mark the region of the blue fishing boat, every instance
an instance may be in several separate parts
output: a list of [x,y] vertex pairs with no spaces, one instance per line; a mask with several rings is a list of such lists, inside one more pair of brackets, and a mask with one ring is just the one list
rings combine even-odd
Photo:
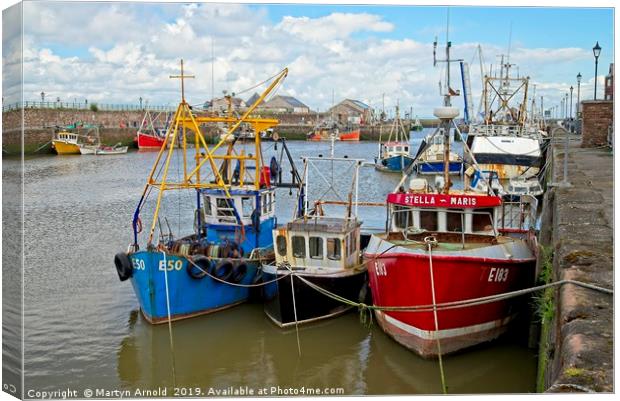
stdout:
[[[199,127],[204,124],[227,124],[229,133],[233,133],[242,123],[250,125],[257,133],[278,125],[278,120],[249,117],[256,107],[287,75],[287,68],[280,73],[258,99],[241,117],[228,116],[210,117],[196,115],[185,100],[183,63],[181,63],[181,87],[182,98],[166,136],[167,147],[163,144],[150,173],[133,217],[133,240],[127,252],[115,254],[115,265],[121,281],[130,280],[145,318],[153,324],[187,318],[213,312],[247,301],[262,280],[261,264],[274,258],[272,230],[276,227],[275,205],[276,201],[275,187],[282,182],[277,160],[273,157],[269,166],[262,166],[263,158],[260,135],[255,135],[250,144],[239,145],[236,138],[232,141],[221,140],[210,148]],[[195,207],[188,209],[193,215],[193,223],[184,235],[173,232],[165,213],[179,217],[179,230],[181,225],[181,198],[176,196],[171,197],[177,204],[169,208],[162,206],[163,195],[169,191],[194,192]],[[142,212],[144,208],[154,208],[149,230],[142,235]],[[188,154],[188,142],[193,139],[194,154]],[[171,164],[179,174],[176,179],[170,177]],[[142,250],[139,245],[140,239],[146,239],[146,245]],[[152,192],[158,193],[156,200],[148,199]],[[173,157],[179,159],[178,164],[170,162]],[[292,181],[288,186],[299,186]],[[236,161],[238,168],[231,168]]]
[[410,154],[409,137],[399,117],[399,108],[397,105],[396,110],[396,116],[390,129],[387,142],[383,142],[381,136],[381,131],[379,142],[380,143],[379,154],[375,159],[375,168],[380,171],[389,172],[404,172],[414,161]]
[[418,174],[444,174],[444,161],[447,156],[449,163],[448,173],[452,175],[458,175],[462,174],[463,164],[462,158],[456,153],[448,150],[446,156],[446,151],[443,144],[444,139],[443,135],[432,134],[426,137],[421,144],[416,157],[416,168]]

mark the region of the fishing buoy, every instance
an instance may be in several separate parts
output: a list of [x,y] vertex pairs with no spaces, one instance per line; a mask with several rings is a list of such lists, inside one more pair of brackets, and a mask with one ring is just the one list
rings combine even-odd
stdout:
[[270,162],[270,171],[271,179],[274,180],[277,178],[280,172],[280,167],[274,155],[271,159]]
[[114,258],[114,262],[120,281],[125,281],[130,278],[133,274],[133,270],[129,256],[125,253],[121,252],[116,254]]
[[197,255],[190,259],[191,262],[187,264],[187,268],[186,270],[189,276],[194,279],[200,279],[204,278],[211,267],[212,263],[208,258],[202,255]]

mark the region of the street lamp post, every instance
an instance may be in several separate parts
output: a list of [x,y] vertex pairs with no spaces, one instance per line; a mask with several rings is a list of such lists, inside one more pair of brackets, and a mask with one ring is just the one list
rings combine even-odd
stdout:
[[594,100],[598,99],[597,98],[597,80],[598,72],[597,74],[598,66],[598,59],[600,55],[601,51],[601,48],[598,42],[598,40],[593,48],[593,52],[595,59],[595,69],[594,96]]
[[579,116],[580,104],[580,84],[582,77],[582,76],[579,72],[576,78],[577,78],[577,101],[575,113],[576,118],[579,119],[580,115]]
[[139,97],[140,109],[142,109],[142,103],[143,99],[141,96]]
[[570,118],[572,121],[573,115],[573,105],[572,101],[573,89],[574,89],[572,85],[571,85],[569,89],[570,89],[570,108],[569,106],[570,112]]
[[41,96],[41,98],[42,104],[45,100],[45,94],[43,90],[40,94]]

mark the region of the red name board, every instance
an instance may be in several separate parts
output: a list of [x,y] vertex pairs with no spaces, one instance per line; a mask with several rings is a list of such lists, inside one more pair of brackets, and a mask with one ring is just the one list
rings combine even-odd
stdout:
[[395,193],[390,193],[387,198],[387,202],[391,204],[396,204],[408,206],[413,206],[435,208],[474,208],[493,207],[501,205],[501,198],[496,196],[474,195],[456,195],[434,194]]

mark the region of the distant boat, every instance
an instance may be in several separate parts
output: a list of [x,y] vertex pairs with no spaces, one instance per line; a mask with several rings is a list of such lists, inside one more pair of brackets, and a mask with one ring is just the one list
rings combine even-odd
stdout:
[[147,109],[136,135],[135,143],[140,150],[159,150],[165,142],[167,129],[171,115],[170,113],[166,113],[166,121],[163,127],[156,127],[156,123],[160,120],[160,116],[163,112],[158,113],[154,118],[148,109]]
[[312,141],[330,141],[332,136],[334,136],[336,140],[343,141],[360,141],[360,130],[358,129],[349,130],[341,131],[335,126],[321,126],[317,127],[311,132],[307,136],[307,140]]
[[419,119],[416,117],[415,121],[411,124],[410,130],[413,131],[422,131],[423,129],[423,127]]
[[[52,140],[52,147],[58,155],[77,154],[81,154],[81,147],[86,146],[99,146],[99,140],[98,127],[91,125],[87,125],[76,123],[71,125],[61,128],[54,132]],[[80,130],[86,130],[85,134],[81,133]]]
[[119,143],[113,146],[101,146],[97,149],[96,150],[96,155],[110,155],[127,153],[128,148],[127,146],[123,146]]
[[[416,167],[418,174],[441,174],[444,170],[444,135],[433,134],[426,137],[420,146],[416,160]],[[461,174],[463,165],[462,160],[456,152],[449,151],[449,174]]]
[[379,143],[380,141],[379,155],[375,159],[375,168],[380,171],[391,172],[403,172],[411,165],[414,159],[410,155],[409,137],[399,117],[399,109],[397,105],[396,110],[396,116],[390,129],[387,142],[383,142],[380,133]]

